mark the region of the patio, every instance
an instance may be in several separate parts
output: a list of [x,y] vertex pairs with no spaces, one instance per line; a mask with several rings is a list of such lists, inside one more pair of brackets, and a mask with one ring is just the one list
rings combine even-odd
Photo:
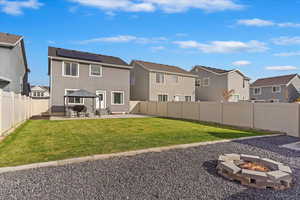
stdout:
[[89,117],[81,117],[71,118],[67,116],[52,116],[51,115],[50,120],[81,120],[104,119],[117,119],[136,118],[147,118],[152,117],[148,115],[132,114],[115,114],[113,115],[105,115]]

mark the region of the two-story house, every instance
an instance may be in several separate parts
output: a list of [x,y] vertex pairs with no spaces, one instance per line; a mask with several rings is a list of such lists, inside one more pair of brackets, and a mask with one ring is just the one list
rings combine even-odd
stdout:
[[0,33],[0,89],[6,91],[13,92],[17,94],[28,95],[30,90],[28,80],[28,74],[30,71],[28,67],[27,62],[24,41],[22,36],[5,33]]
[[50,97],[50,90],[49,86],[44,86],[32,85],[31,88],[30,97],[33,99],[49,99]]
[[[203,66],[196,66],[190,71],[198,77],[195,84],[196,86],[196,101],[226,101],[235,102],[249,100],[249,83],[250,79],[238,70],[226,70],[209,67]],[[224,93],[231,93],[228,100],[225,98]]]
[[250,94],[251,100],[255,101],[268,102],[293,102],[298,98],[300,97],[300,78],[298,74],[289,74],[291,75],[278,76],[274,77],[262,78],[257,80],[251,84],[250,89]]
[[[85,105],[90,110],[94,110],[90,106],[95,106],[97,110],[108,110],[112,113],[125,113],[129,112],[130,80],[130,71],[131,67],[124,61],[117,57],[103,55],[78,51],[49,47],[48,49],[48,53],[50,84],[50,105],[52,114],[60,114],[65,111],[65,103],[70,106],[79,105]],[[100,98],[93,99],[75,98],[63,98],[67,95],[79,90],[83,90],[96,95]]]
[[135,60],[130,63],[134,67],[131,71],[131,100],[152,101],[195,101],[195,80],[196,76],[189,72],[179,67],[136,60]]

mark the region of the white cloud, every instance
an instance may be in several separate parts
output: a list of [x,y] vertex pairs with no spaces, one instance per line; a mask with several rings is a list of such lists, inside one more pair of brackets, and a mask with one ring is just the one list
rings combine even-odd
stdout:
[[279,23],[273,22],[275,21],[261,19],[257,18],[252,18],[254,19],[245,19],[239,20],[238,19],[237,24],[248,26],[254,26],[258,27],[271,26],[284,27],[288,27],[295,28],[300,27],[300,23],[287,22],[283,23]]
[[165,50],[165,47],[163,46],[155,46],[150,48],[152,49],[150,50],[155,51],[160,51]]
[[138,37],[130,35],[118,35],[120,36],[107,37],[103,37],[86,40],[78,42],[80,44],[100,43],[102,42],[115,43],[126,43],[131,42],[143,44],[155,43],[162,42],[168,40],[164,37],[154,37],[152,38]]
[[300,51],[296,51],[294,52],[287,52],[277,53],[273,55],[275,56],[287,57],[290,56],[300,56]]
[[251,62],[246,60],[239,60],[241,61],[236,61],[232,63],[232,65],[237,66],[246,66],[251,64]]
[[264,43],[254,40],[248,42],[234,41],[213,41],[209,43],[200,43],[196,41],[190,40],[192,41],[177,41],[173,42],[178,45],[179,45],[180,48],[192,48],[197,49],[205,53],[227,53],[248,52],[263,52],[267,50],[268,50],[268,48],[265,43]]
[[256,26],[260,27],[265,26],[271,26],[275,25],[275,23],[271,21],[259,19],[257,18],[253,18],[255,19],[248,19],[238,20],[238,22],[237,23],[242,25],[251,26]]
[[156,10],[161,10],[168,13],[184,12],[190,9],[200,9],[209,12],[228,10],[238,10],[243,8],[244,6],[233,2],[236,0],[70,0],[70,1],[78,3],[85,6],[95,7],[100,9],[107,10],[117,10],[131,12],[152,12]]
[[56,44],[56,42],[51,40],[48,40],[47,43],[52,44]]
[[267,66],[266,68],[267,70],[282,71],[296,70],[299,68],[295,66],[286,65],[288,66]]
[[291,45],[300,44],[300,37],[298,36],[294,37],[290,37],[282,36],[283,37],[274,38],[271,40],[274,44],[279,45]]
[[7,14],[12,15],[19,15],[23,14],[23,9],[39,9],[43,4],[41,3],[37,0],[30,0],[18,1],[4,0],[0,0],[0,5],[1,11]]

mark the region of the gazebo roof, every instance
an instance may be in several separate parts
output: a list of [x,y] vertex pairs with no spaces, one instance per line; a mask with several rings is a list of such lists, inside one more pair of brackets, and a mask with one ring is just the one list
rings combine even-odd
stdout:
[[89,98],[95,98],[98,96],[94,93],[92,93],[86,90],[82,89],[75,91],[69,94],[65,95],[65,97],[74,97]]

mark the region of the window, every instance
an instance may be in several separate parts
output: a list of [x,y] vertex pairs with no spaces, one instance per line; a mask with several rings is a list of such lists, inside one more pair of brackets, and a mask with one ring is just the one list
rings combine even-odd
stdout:
[[164,83],[164,80],[165,78],[163,73],[156,73],[156,83]]
[[271,99],[270,102],[273,103],[279,103],[280,102],[279,99]]
[[201,79],[196,79],[195,84],[196,87],[201,87]]
[[253,94],[256,95],[261,95],[261,88],[254,88],[253,90]]
[[124,92],[121,92],[116,91],[112,92],[112,105],[124,105]]
[[63,62],[63,75],[65,76],[78,77],[79,75],[79,64],[77,63]]
[[245,79],[243,79],[243,88],[245,88]]
[[191,102],[191,96],[185,96],[185,101],[187,102]]
[[176,75],[172,75],[172,79],[174,83],[178,83],[179,77]]
[[158,101],[161,102],[167,102],[168,100],[168,95],[158,95]]
[[[84,100],[83,98],[73,97],[70,97],[66,98],[66,103],[71,104],[84,104]],[[65,95],[72,93],[75,91],[79,90],[77,89],[66,89],[65,91]]]
[[203,86],[209,86],[210,84],[210,78],[204,78],[203,81]]
[[102,75],[102,66],[100,65],[91,64],[90,67],[90,76],[94,76],[101,77]]
[[279,86],[273,86],[272,88],[272,92],[275,93],[280,93],[281,91],[281,87]]

